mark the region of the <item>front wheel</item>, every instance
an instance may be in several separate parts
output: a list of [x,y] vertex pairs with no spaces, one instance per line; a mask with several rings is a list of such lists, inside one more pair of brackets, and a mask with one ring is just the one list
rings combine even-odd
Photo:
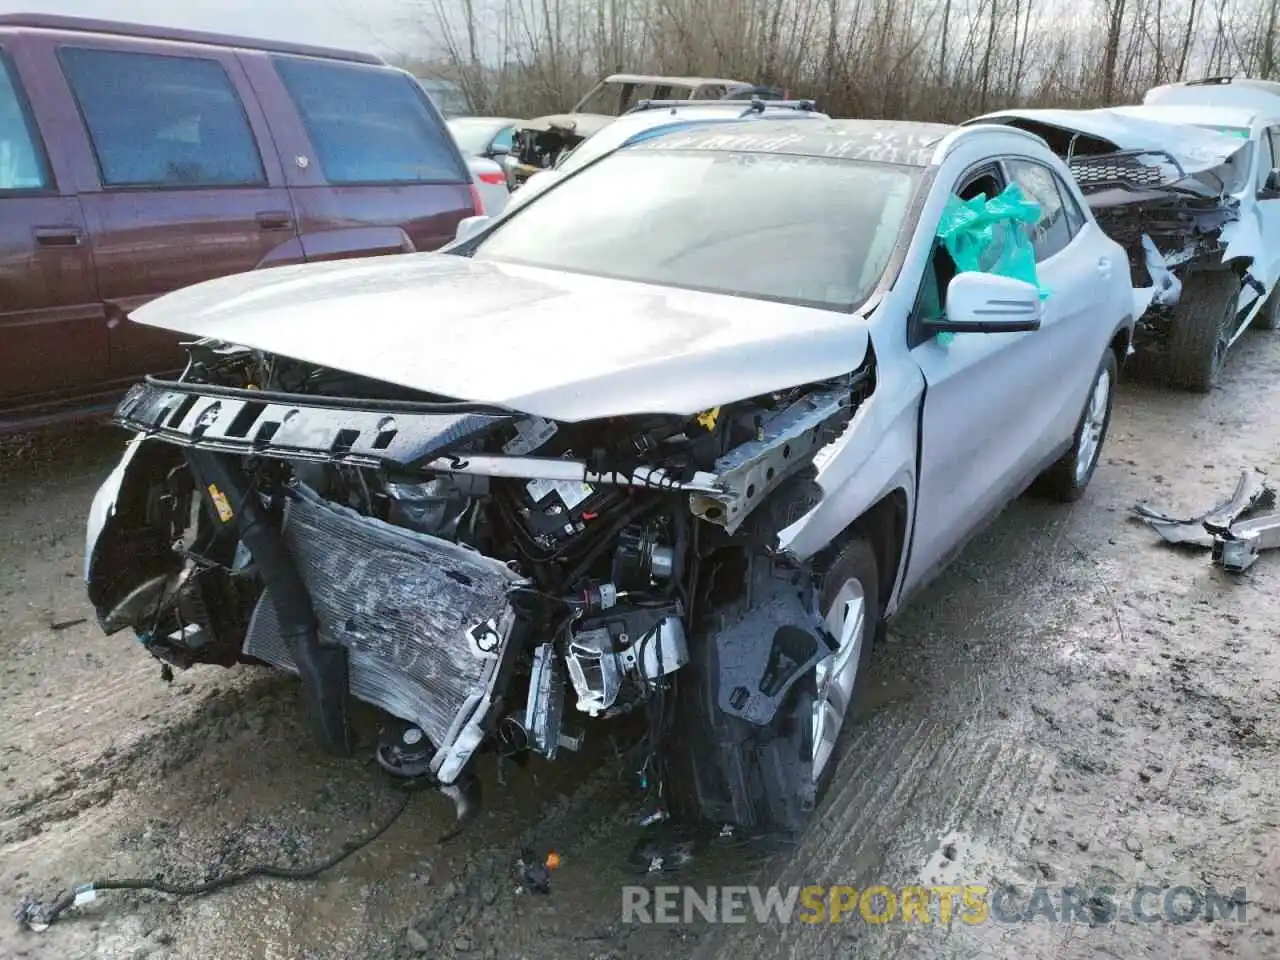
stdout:
[[1040,477],[1040,487],[1051,497],[1062,502],[1072,502],[1078,499],[1087,487],[1096,468],[1107,433],[1112,409],[1114,384],[1117,378],[1118,364],[1114,351],[1107,349],[1098,367],[1069,450]]
[[1241,279],[1229,269],[1199,271],[1186,276],[1181,297],[1174,307],[1166,360],[1166,376],[1169,385],[1199,393],[1208,393],[1217,381],[1223,367],[1235,328],[1236,312],[1241,289]]
[[829,787],[847,737],[851,707],[856,700],[881,617],[882,602],[877,557],[868,539],[857,536],[847,541],[829,563],[816,586],[818,607],[832,640],[817,665],[795,681],[770,721],[758,726],[719,708],[714,638],[708,637],[691,650],[692,660],[681,672],[679,692],[681,721],[672,736],[674,793],[680,811],[717,824],[731,823],[753,833],[794,836],[802,832]]

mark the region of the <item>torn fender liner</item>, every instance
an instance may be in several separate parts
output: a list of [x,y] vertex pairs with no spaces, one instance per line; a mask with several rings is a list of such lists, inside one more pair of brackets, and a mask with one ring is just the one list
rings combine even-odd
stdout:
[[[321,643],[349,657],[350,689],[355,696],[419,726],[437,749],[430,770],[443,783],[452,783],[478,744],[492,691],[516,618],[506,594],[520,579],[504,564],[450,541],[396,527],[328,502],[298,483],[297,496],[287,506],[282,537],[313,600]],[[267,589],[254,612],[244,652],[283,669],[298,670],[293,650],[282,635],[278,606]]]
[[718,668],[718,706],[726,713],[757,725],[769,724],[798,678],[810,671],[830,650],[824,639],[824,627],[816,612],[807,606],[798,590],[793,585],[778,583],[767,596],[761,598],[738,620],[714,635]]
[[342,755],[350,754],[353,744],[346,703],[348,687],[346,650],[321,644],[317,634],[315,618],[307,588],[279,532],[268,521],[255,495],[250,495],[248,483],[235,456],[191,450],[188,455],[191,469],[212,506],[211,514],[221,525],[234,527],[258,567],[274,611],[279,637],[293,657],[303,688],[307,708],[319,743],[328,751]]

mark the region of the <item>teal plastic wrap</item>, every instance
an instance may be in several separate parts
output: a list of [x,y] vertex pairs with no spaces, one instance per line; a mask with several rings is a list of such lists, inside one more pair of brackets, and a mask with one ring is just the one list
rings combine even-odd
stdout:
[[1041,211],[1039,204],[1027,199],[1016,184],[1011,183],[995,197],[988,200],[984,194],[964,201],[953,195],[949,199],[938,226],[937,235],[955,262],[958,272],[987,272],[1022,280],[1038,287],[1042,299],[1048,295],[1037,277],[1035,251],[1029,233],[1040,221]]

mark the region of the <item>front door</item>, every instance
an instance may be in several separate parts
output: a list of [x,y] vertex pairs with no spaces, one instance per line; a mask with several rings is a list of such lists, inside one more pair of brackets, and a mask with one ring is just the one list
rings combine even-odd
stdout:
[[199,56],[173,52],[171,44],[121,50],[86,43],[60,46],[55,52],[88,134],[95,183],[81,193],[109,329],[110,367],[115,378],[180,369],[184,357],[175,334],[132,323],[127,313],[156,296],[206,280],[253,269],[274,247],[296,240],[293,211],[265,125],[234,56],[201,51]]
[[59,394],[84,393],[107,377],[107,338],[96,290],[88,237],[74,190],[54,176],[14,62],[0,48],[0,403],[8,405],[57,399]]
[[[1023,489],[1063,440],[1072,435],[1099,357],[1096,330],[1089,343],[1090,318],[1098,319],[1103,293],[1091,291],[1106,270],[1126,270],[1127,264],[1083,264],[1085,243],[1072,243],[1083,215],[1062,202],[1052,171],[1028,161],[1012,161],[1005,167],[987,167],[957,183],[956,192],[965,199],[981,192],[991,199],[1014,177],[1026,197],[1041,204],[1041,221],[1032,233],[1040,285],[1045,292],[1041,329],[1033,332],[961,333],[913,339],[912,354],[927,382],[921,429],[921,459],[913,548],[904,586],[910,590],[950,560],[977,527]],[[913,321],[937,315],[945,308],[945,288],[957,268],[940,242],[925,276]]]

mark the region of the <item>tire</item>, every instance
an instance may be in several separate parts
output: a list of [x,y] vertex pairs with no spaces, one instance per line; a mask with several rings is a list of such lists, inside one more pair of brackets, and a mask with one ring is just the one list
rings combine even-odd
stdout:
[[[680,674],[680,723],[670,744],[676,781],[672,784],[678,812],[718,824],[732,823],[753,833],[795,838],[804,830],[829,788],[848,737],[850,706],[857,700],[881,617],[878,562],[869,540],[859,537],[847,541],[827,567],[818,586],[821,609],[826,613],[851,583],[857,586],[844,595],[862,599],[862,620],[855,657],[850,694],[843,701],[838,731],[829,741],[830,750],[815,749],[815,705],[821,701],[817,667],[795,681],[770,723],[758,726],[719,710],[715,695],[714,668],[706,639]],[[816,777],[813,771],[815,754],[821,752],[825,760]]]
[[1277,283],[1261,309],[1251,322],[1251,328],[1266,331],[1275,330],[1280,327],[1280,283]]
[[1118,362],[1114,352],[1108,348],[1104,353],[1094,377],[1068,451],[1040,476],[1038,486],[1045,495],[1060,502],[1074,502],[1084,493],[1096,469],[1108,432],[1118,371]]
[[[816,782],[811,812],[824,800],[846,746],[851,725],[850,708],[856,703],[865,684],[870,657],[879,624],[882,600],[879,596],[879,563],[869,540],[857,536],[848,542],[835,557],[823,575],[819,593],[819,609],[825,614],[829,611],[847,582],[855,579],[860,585],[865,611],[851,694],[840,712],[841,725]],[[799,722],[811,716],[818,697],[816,669],[797,682],[784,709],[791,707],[791,714],[778,725],[789,731],[799,727],[802,755],[812,759],[815,746],[813,740],[814,724]]]
[[1208,393],[1217,381],[1225,362],[1229,339],[1234,330],[1234,319],[1241,288],[1241,279],[1228,269],[1194,272],[1185,278],[1182,296],[1174,308],[1165,370],[1166,380],[1171,386],[1199,393]]

